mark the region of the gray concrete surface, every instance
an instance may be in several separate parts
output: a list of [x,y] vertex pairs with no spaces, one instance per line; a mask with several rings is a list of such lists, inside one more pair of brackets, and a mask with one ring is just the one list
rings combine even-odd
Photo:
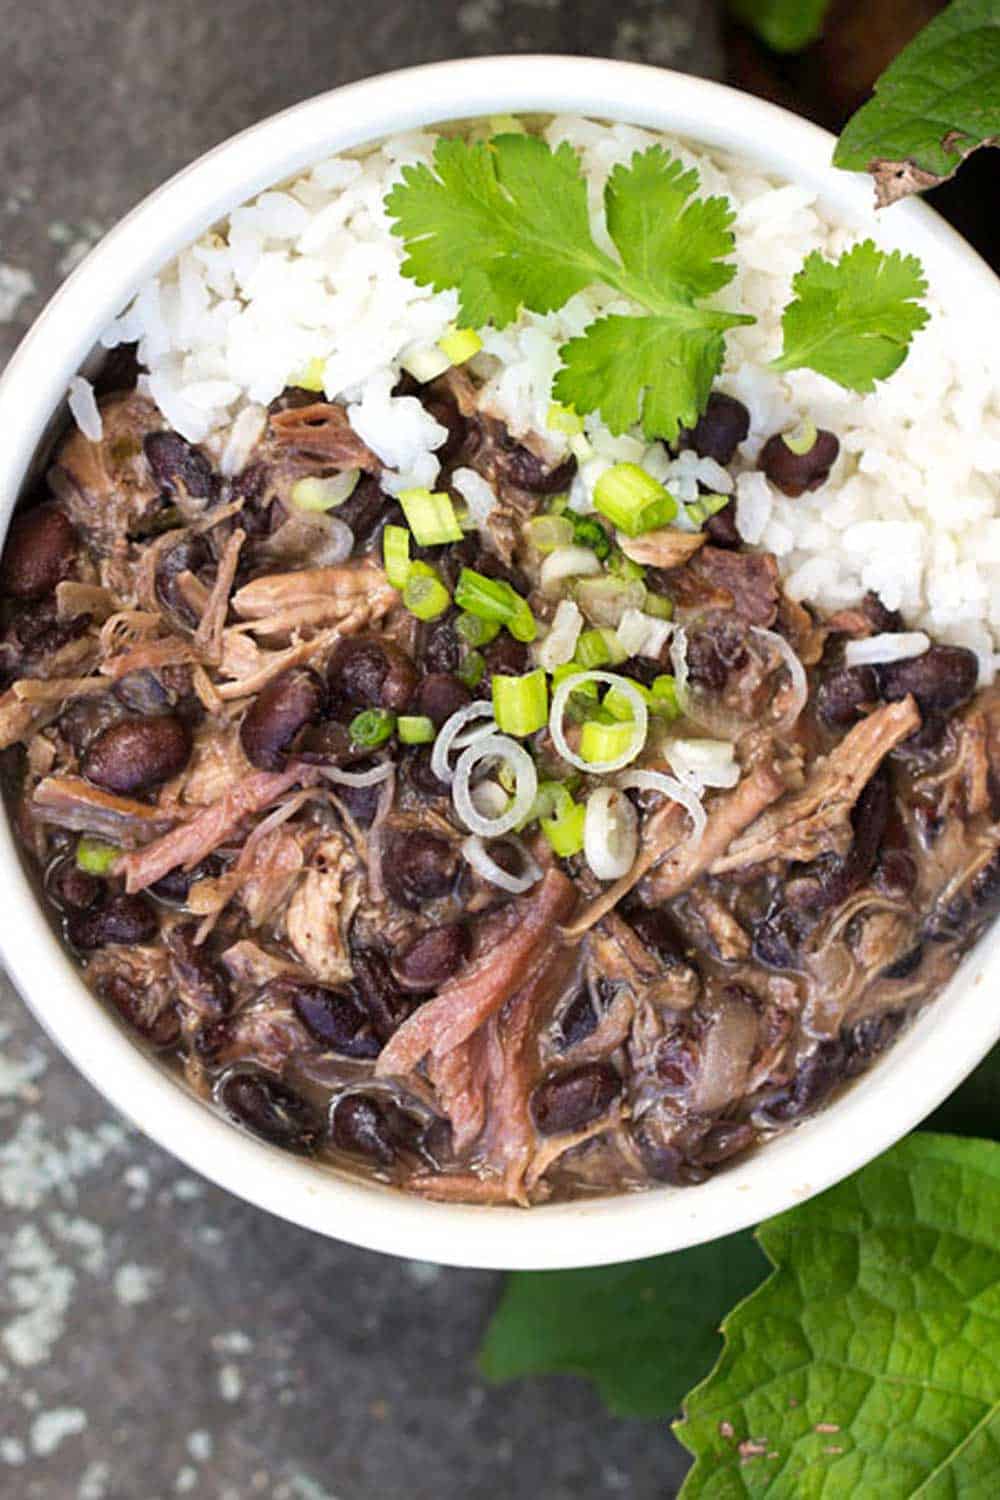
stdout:
[[[454,1500],[535,1496],[545,1500],[670,1500],[685,1464],[665,1425],[611,1420],[585,1383],[558,1377],[489,1390],[474,1373],[474,1352],[500,1286],[496,1275],[453,1271],[366,1254],[285,1226],[196,1179],[118,1119],[58,1054],[2,980],[0,1012],[0,1494],[21,1500],[165,1500],[184,1493],[208,1500]],[[458,55],[518,50],[563,50],[638,58],[716,74],[720,64],[712,4],[698,0],[577,0],[465,0],[460,4],[418,0],[327,1],[291,8],[253,0],[139,0],[128,6],[46,0],[27,6],[0,0],[0,363],[60,280],[109,225],[163,177],[236,129],[320,89],[395,66]]]

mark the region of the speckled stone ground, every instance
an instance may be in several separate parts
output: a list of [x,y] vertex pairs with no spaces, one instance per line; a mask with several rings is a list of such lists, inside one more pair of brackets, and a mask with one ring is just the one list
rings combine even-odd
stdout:
[[[583,1382],[556,1377],[492,1391],[475,1376],[474,1354],[500,1278],[377,1257],[289,1228],[194,1178],[115,1116],[59,1055],[0,979],[0,1494],[21,1500],[164,1500],[186,1493],[207,1500],[456,1500],[537,1495],[547,1500],[666,1499],[675,1494],[685,1462],[665,1426],[610,1420]],[[175,0],[110,7],[91,0],[40,0],[28,7],[0,0],[0,361],[4,360],[54,287],[110,224],[162,178],[237,128],[323,88],[394,66],[464,54],[519,50],[574,51],[636,58],[718,73],[714,7],[705,0],[576,0],[371,1],[363,6],[332,0],[291,10],[254,0]]]

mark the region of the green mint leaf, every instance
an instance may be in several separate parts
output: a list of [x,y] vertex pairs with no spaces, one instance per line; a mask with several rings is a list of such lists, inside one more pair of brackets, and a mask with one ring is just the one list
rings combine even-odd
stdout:
[[515,1273],[510,1278],[486,1335],[479,1362],[486,1379],[497,1382],[540,1373],[567,1372],[589,1377],[597,1384],[611,1412],[625,1417],[664,1417],[677,1411],[685,1391],[708,1370],[719,1349],[718,1325],[724,1313],[764,1277],[767,1262],[747,1232],[671,1255],[625,1265],[572,1271]]
[[690,1395],[676,1434],[697,1458],[681,1492],[681,1500],[731,1500],[766,1495],[775,1499],[878,1496],[880,1500],[987,1500],[995,1494],[1000,1457],[1000,1145],[919,1132],[839,1186],[761,1227],[757,1236],[776,1268],[771,1277],[724,1321],[725,1349],[712,1375]]
[[593,244],[589,227],[586,186],[576,154],[567,143],[552,151],[542,140],[527,134],[499,135],[487,144],[440,138],[435,148],[433,169],[424,165],[404,167],[401,180],[386,197],[386,211],[395,221],[392,232],[405,240],[407,253],[402,270],[416,282],[439,290],[458,288],[461,325],[476,328],[492,323],[502,328],[516,319],[522,307],[541,313],[555,310],[613,265]]
[[921,264],[915,257],[881,251],[868,239],[844,253],[837,261],[829,261],[817,252],[810,253],[792,282],[795,298],[782,313],[783,351],[772,367],[782,370],[809,367],[853,391],[871,393],[875,380],[888,378],[904,360],[913,334],[927,322],[929,314],[916,300],[927,292]]
[[727,284],[735,274],[735,265],[721,261],[735,249],[731,226],[735,217],[727,198],[694,198],[700,180],[696,169],[685,170],[681,162],[656,145],[633,156],[629,164],[616,166],[609,176],[604,193],[607,228],[621,256],[632,295],[652,311],[679,300],[689,302],[711,295]]
[[555,399],[582,412],[598,411],[613,434],[621,434],[640,421],[647,439],[676,439],[680,427],[693,426],[706,403],[714,380],[723,365],[724,330],[750,318],[677,305],[670,315],[647,317],[609,316],[597,321],[560,350],[563,363],[553,383]]
[[757,34],[766,45],[775,51],[783,53],[798,52],[820,37],[825,16],[832,0],[729,0],[729,8],[734,17]]
[[1000,1140],[1000,1046],[997,1046],[959,1087],[923,1124],[922,1128]]
[[1000,8],[995,0],[954,0],[895,59],[875,85],[875,96],[848,121],[835,150],[834,163],[839,167],[873,172],[879,207],[950,178],[970,151],[1000,141]]

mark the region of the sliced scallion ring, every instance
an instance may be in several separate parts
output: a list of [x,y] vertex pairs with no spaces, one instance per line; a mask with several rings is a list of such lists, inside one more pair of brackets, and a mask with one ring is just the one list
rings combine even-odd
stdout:
[[522,857],[523,863],[522,874],[515,876],[503,869],[492,857],[479,835],[470,835],[461,846],[463,856],[479,875],[494,885],[513,894],[522,894],[541,878],[543,872],[521,841],[512,835],[507,837],[505,844],[514,846]]
[[638,847],[638,823],[636,811],[622,789],[616,787],[603,786],[594,790],[587,799],[583,831],[585,856],[592,871],[600,880],[616,880],[628,873],[634,862]]
[[624,789],[634,788],[638,790],[657,792],[682,806],[688,813],[692,823],[692,838],[695,844],[700,843],[707,821],[707,815],[700,799],[691,789],[683,785],[675,778],[656,771],[638,769],[624,773],[618,778],[617,785]]
[[[469,830],[484,837],[497,837],[509,832],[522,823],[533,805],[538,785],[536,768],[528,752],[513,739],[501,734],[490,734],[463,749],[456,766],[452,787],[453,802],[458,816]],[[516,790],[512,801],[505,812],[496,818],[483,817],[476,809],[472,800],[470,783],[473,773],[479,766],[495,761],[506,762],[513,769],[516,780]]]
[[[458,710],[446,720],[437,735],[431,755],[431,770],[438,780],[450,785],[454,774],[448,758],[452,749],[460,749],[477,740],[497,732],[491,701],[477,700]],[[465,727],[478,717],[490,720],[487,724],[470,729]]]
[[[592,774],[607,774],[621,769],[635,759],[645,744],[648,722],[648,710],[642,695],[634,685],[620,675],[598,670],[588,670],[565,679],[555,690],[551,708],[549,726],[554,746],[561,758],[577,769]],[[614,687],[630,699],[633,707],[633,722],[634,732],[629,744],[620,754],[606,761],[588,762],[571,749],[564,734],[562,723],[570,694],[587,682],[601,683]]]

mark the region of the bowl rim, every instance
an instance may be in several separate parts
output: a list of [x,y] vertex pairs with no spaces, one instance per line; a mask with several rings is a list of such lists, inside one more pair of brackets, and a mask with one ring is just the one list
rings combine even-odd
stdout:
[[[988,976],[1000,973],[1000,925],[975,946],[948,987],[915,1019],[886,1056],[828,1108],[698,1188],[671,1188],[532,1208],[433,1203],[292,1157],[235,1129],[152,1059],[92,997],[49,925],[23,868],[6,814],[0,818],[0,860],[6,869],[7,920],[0,927],[0,954],[24,1001],[66,1056],[108,1101],[149,1137],[198,1173],[255,1205],[308,1229],[372,1250],[462,1267],[556,1269],[632,1260],[713,1240],[790,1208],[863,1166],[910,1130],[957,1086],[1000,1036],[1000,1020],[974,994]],[[823,202],[852,220],[873,222],[870,185],[829,165],[833,136],[784,109],[710,80],[623,61],[546,54],[460,59],[381,74],[307,99],[229,138],[165,181],[115,226],[52,297],[17,348],[0,380],[0,524],[4,529],[39,441],[63,399],[69,377],[85,364],[102,331],[144,280],[229,209],[329,154],[415,127],[510,112],[575,113],[663,130],[706,148],[748,156],[765,171],[817,187]],[[920,252],[934,284],[951,272],[966,301],[972,290],[997,300],[1000,283],[964,240],[922,202],[899,204],[878,226],[883,239]]]

